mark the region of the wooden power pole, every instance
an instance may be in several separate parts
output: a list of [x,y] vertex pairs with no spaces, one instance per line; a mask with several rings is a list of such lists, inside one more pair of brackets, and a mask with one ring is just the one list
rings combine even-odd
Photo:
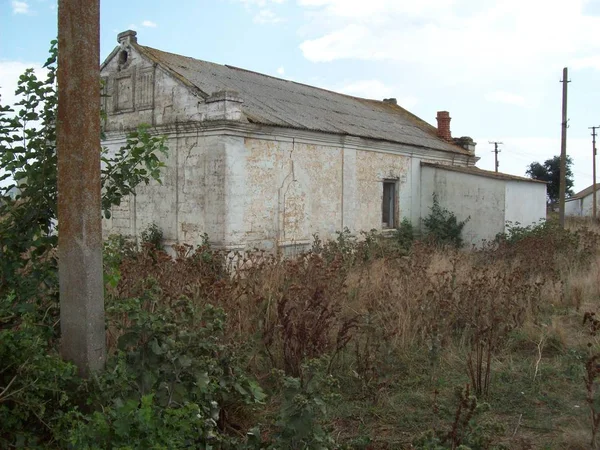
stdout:
[[594,126],[589,128],[592,129],[593,156],[593,184],[592,182],[593,190],[593,199],[592,216],[595,221],[597,217],[597,208],[596,185],[596,157],[597,153],[596,144],[596,129],[600,128],[599,126]]
[[567,87],[569,82],[568,77],[568,70],[565,66],[563,70],[562,89],[562,121],[561,144],[560,174],[559,197],[559,220],[560,226],[564,228],[565,218],[565,207],[566,185],[566,156],[567,158],[566,149],[567,127]]
[[57,127],[58,177],[58,208],[59,232],[58,237],[61,339],[61,353],[64,359],[74,362],[82,376],[103,368],[105,357],[105,329],[103,292],[100,158],[99,9],[99,0],[58,0],[58,104]]
[[495,172],[498,172],[499,167],[498,154],[499,153],[502,151],[498,149],[498,145],[503,145],[503,143],[501,142],[493,141],[489,141],[490,144],[494,144],[495,147],[493,151],[495,154]]

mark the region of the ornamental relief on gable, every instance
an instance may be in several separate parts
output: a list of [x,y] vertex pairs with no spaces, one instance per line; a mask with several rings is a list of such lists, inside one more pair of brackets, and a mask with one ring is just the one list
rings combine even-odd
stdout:
[[103,90],[104,97],[102,103],[104,110],[111,114],[115,114],[129,112],[133,112],[137,110],[151,109],[154,104],[154,69],[150,68],[138,70],[134,67],[130,67],[111,76],[107,81]]

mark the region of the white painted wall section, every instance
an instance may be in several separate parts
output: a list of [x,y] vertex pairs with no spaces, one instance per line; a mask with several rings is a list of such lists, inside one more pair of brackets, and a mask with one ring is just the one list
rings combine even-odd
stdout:
[[440,205],[455,214],[459,221],[469,219],[463,230],[463,238],[466,245],[481,245],[483,240],[491,240],[499,233],[504,231],[505,219],[505,181],[430,167],[422,166],[421,175],[421,216],[425,217],[430,214],[433,203],[433,195],[436,194]]
[[527,226],[538,223],[546,219],[546,184],[523,181],[512,181],[508,180],[506,184],[505,215],[506,222],[518,223],[522,226]]

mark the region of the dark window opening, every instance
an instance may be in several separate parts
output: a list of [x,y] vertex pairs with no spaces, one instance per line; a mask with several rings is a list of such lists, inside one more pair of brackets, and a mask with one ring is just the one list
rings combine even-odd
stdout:
[[382,215],[382,228],[395,228],[396,190],[396,183],[392,181],[383,181],[383,192]]
[[128,55],[127,51],[123,50],[125,51],[121,51],[119,55],[119,61],[118,61],[120,65],[124,65],[127,61],[128,59]]

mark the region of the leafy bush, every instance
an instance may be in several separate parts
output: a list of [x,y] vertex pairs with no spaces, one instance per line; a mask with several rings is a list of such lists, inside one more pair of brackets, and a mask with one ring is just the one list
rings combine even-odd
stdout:
[[64,416],[73,406],[73,393],[80,382],[74,366],[63,361],[58,354],[50,338],[52,334],[52,326],[46,322],[46,311],[37,311],[15,302],[15,297],[11,295],[0,299],[0,448],[47,448],[47,445],[61,439],[64,434]]
[[207,419],[198,405],[193,403],[185,403],[177,408],[165,408],[157,403],[153,394],[146,394],[139,400],[117,401],[103,408],[102,412],[98,411],[87,417],[78,417],[84,421],[77,421],[68,442],[75,448],[84,450],[93,449],[187,449],[191,448],[202,449],[209,449],[222,443],[216,431],[217,412]]
[[163,235],[162,231],[156,223],[151,223],[146,229],[142,231],[141,235],[141,239],[142,243],[152,245],[155,249],[162,250]]
[[426,237],[430,239],[437,244],[445,245],[446,244],[454,246],[458,248],[463,246],[462,232],[464,227],[470,218],[463,221],[459,221],[454,213],[440,206],[436,195],[434,193],[433,200],[433,205],[430,213],[427,217],[423,218],[423,223],[426,233]]
[[414,239],[414,228],[412,224],[408,218],[404,218],[401,222],[397,230],[395,235],[397,242],[401,248],[408,250],[412,246]]
[[112,300],[107,309],[109,319],[110,341],[117,346],[116,353],[108,360],[106,371],[96,377],[91,387],[88,402],[97,410],[89,415],[78,414],[76,427],[70,439],[75,448],[223,448],[236,442],[222,431],[231,419],[227,413],[227,408],[260,404],[266,397],[257,383],[245,374],[234,354],[228,346],[222,343],[225,317],[222,311],[209,305],[199,308],[184,298],[171,306],[159,301],[158,293],[150,287],[144,299]]
[[282,384],[283,399],[275,425],[276,430],[273,439],[268,448],[274,450],[286,448],[291,450],[320,449],[324,450],[336,448],[334,440],[323,424],[327,418],[327,405],[333,401],[340,398],[336,391],[340,389],[336,379],[327,373],[327,360],[309,360],[303,364],[303,379],[295,378],[278,373]]
[[504,242],[510,244],[515,244],[525,239],[539,237],[545,237],[552,233],[557,232],[561,227],[556,223],[549,221],[542,220],[540,222],[526,226],[522,226],[519,222],[515,222],[507,221],[506,226],[506,230],[504,233],[500,233],[495,237],[496,242]]

